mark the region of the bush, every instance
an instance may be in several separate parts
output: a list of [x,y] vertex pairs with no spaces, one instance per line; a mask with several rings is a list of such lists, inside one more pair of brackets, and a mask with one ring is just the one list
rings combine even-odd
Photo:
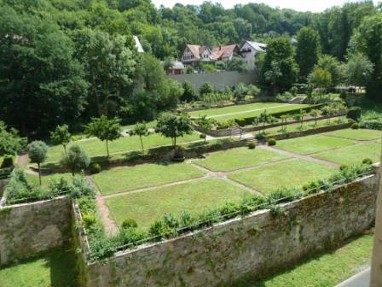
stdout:
[[371,165],[373,164],[373,161],[369,158],[365,158],[364,160],[363,158],[362,164]]
[[352,107],[348,110],[347,114],[347,118],[352,119],[355,121],[359,121],[360,117],[361,117],[361,113],[362,111],[360,107]]
[[276,144],[276,140],[272,138],[271,137],[268,141],[268,145],[271,146],[275,146]]
[[8,156],[4,157],[4,158],[0,168],[7,168],[15,166],[13,164],[13,157],[11,156]]
[[90,173],[92,174],[96,174],[101,172],[101,168],[100,164],[96,163],[94,163],[94,162],[90,164],[89,169]]
[[360,127],[358,123],[353,123],[351,127],[351,128],[355,130],[358,129],[360,128],[358,127]]
[[252,142],[248,143],[248,148],[251,149],[255,149],[256,147],[256,143]]
[[237,118],[239,119],[235,119],[236,123],[241,127],[245,126],[246,124],[247,126],[247,120],[244,118]]
[[256,134],[255,138],[258,140],[265,140],[266,138],[266,134],[263,132]]
[[138,226],[137,222],[135,220],[131,218],[128,218],[123,221],[121,226],[123,230],[124,229],[133,228],[137,228]]

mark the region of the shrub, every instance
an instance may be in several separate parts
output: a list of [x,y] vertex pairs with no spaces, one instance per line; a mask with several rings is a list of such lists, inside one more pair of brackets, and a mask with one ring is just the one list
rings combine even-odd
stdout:
[[252,142],[248,143],[248,148],[251,149],[255,149],[256,147],[256,143],[255,142]]
[[247,126],[247,120],[244,118],[237,118],[239,119],[235,119],[236,123],[241,127],[245,126],[246,124]]
[[92,174],[96,174],[101,172],[101,167],[99,163],[94,163],[94,162],[90,164],[89,169],[90,173]]
[[266,134],[263,132],[256,134],[255,138],[258,140],[265,140],[266,138]]
[[12,156],[8,156],[4,157],[4,158],[0,168],[7,168],[15,166],[13,164],[13,160]]
[[83,222],[85,229],[87,229],[91,228],[95,225],[97,224],[97,219],[95,215],[93,214],[83,214],[82,217]]
[[374,163],[373,162],[370,158],[365,158],[364,160],[363,158],[362,164],[370,165]]
[[359,129],[359,124],[357,123],[353,123],[351,127],[351,128],[357,130],[355,129]]
[[352,107],[348,110],[347,114],[347,118],[352,119],[355,121],[359,121],[359,120],[361,116],[361,112],[362,112],[360,107]]
[[200,134],[199,137],[201,139],[205,139],[206,138],[206,134]]
[[133,228],[137,228],[138,226],[137,222],[135,220],[131,218],[128,218],[123,221],[121,226],[123,230],[124,229]]
[[276,144],[276,140],[272,138],[271,137],[268,141],[268,145],[271,146],[275,146]]

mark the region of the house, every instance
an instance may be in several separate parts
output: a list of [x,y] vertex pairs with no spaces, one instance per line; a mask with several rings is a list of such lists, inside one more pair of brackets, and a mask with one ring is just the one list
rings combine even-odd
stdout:
[[144,50],[142,45],[138,37],[137,36],[133,36],[134,41],[135,45],[136,50],[137,48],[138,53],[144,53]]
[[254,65],[255,61],[256,55],[260,53],[266,52],[267,46],[266,44],[250,41],[245,41],[242,45],[240,49],[240,53],[247,63],[250,63]]
[[235,44],[233,45],[221,46],[212,48],[208,46],[192,45],[187,45],[183,53],[182,58],[182,62],[185,64],[189,64],[195,66],[199,62],[207,62],[224,61],[231,60],[234,56],[234,55],[239,53],[239,47]]
[[175,61],[169,69],[168,68],[167,74],[174,75],[179,75],[184,73],[184,70],[185,68],[182,62],[178,61]]

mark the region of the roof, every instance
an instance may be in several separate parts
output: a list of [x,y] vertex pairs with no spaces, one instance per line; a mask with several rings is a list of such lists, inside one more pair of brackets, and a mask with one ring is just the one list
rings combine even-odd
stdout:
[[267,45],[262,43],[250,41],[246,41],[242,46],[246,43],[247,43],[255,50],[259,52],[266,52]]
[[139,38],[137,36],[133,36],[134,42],[135,42],[135,46],[138,52],[140,53],[144,53],[144,50],[140,41],[139,42]]
[[178,61],[175,61],[172,66],[171,68],[175,70],[176,68],[176,70],[180,69],[184,69],[185,68],[182,62]]
[[188,43],[187,47],[192,53],[194,55],[195,59],[200,59],[201,49],[202,51],[202,46],[198,45],[189,45]]
[[238,48],[239,47],[235,44],[231,45],[218,47],[213,49],[211,57],[211,59],[215,60],[222,59],[226,59],[231,57],[231,56],[234,52],[236,48]]

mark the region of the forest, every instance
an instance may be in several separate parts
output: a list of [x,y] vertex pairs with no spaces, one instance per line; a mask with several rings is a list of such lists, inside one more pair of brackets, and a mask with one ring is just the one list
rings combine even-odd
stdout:
[[[154,119],[163,111],[175,109],[189,89],[167,78],[161,62],[171,58],[179,58],[188,43],[213,46],[221,44],[239,44],[248,39],[268,44],[268,51],[258,64],[261,71],[261,89],[271,96],[289,89],[297,82],[303,84],[309,83],[316,88],[327,88],[342,83],[366,87],[368,97],[382,100],[382,5],[374,6],[372,1],[346,3],[343,7],[333,7],[321,13],[298,12],[287,9],[277,9],[261,4],[236,5],[233,9],[225,9],[218,3],[206,2],[199,6],[177,4],[172,8],[156,8],[150,0],[0,0],[0,119],[10,127],[18,129],[22,135],[34,138],[48,135],[57,125],[67,124],[73,129],[79,129],[93,117],[120,117],[123,123]],[[133,34],[139,37],[146,53],[140,54],[134,49]]]

